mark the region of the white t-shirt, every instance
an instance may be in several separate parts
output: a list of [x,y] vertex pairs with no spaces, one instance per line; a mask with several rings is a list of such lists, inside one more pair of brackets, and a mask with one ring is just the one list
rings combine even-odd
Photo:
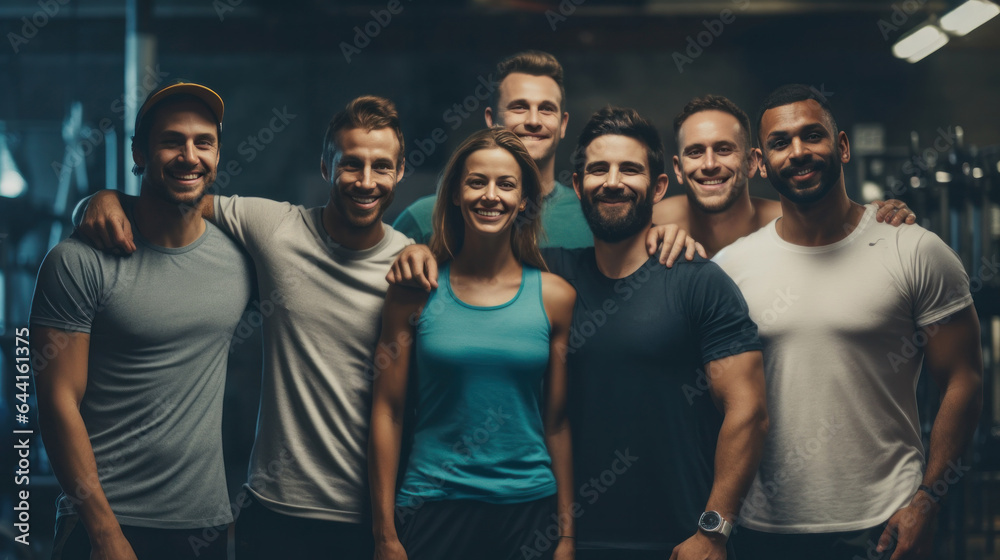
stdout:
[[956,254],[934,234],[916,225],[894,227],[874,221],[875,206],[868,206],[857,228],[847,238],[828,246],[808,247],[791,244],[779,238],[773,222],[721,251],[714,259],[742,289],[763,343],[770,425],[759,470],[741,510],[740,524],[755,530],[778,533],[816,533],[861,530],[882,523],[910,500],[923,476],[924,456],[919,427],[916,387],[926,341],[938,329],[934,324],[972,304],[968,276]]
[[[214,209],[218,225],[245,247],[253,259],[257,272],[264,339],[264,367],[257,431],[250,461],[248,485],[255,497],[271,509],[285,515],[351,523],[364,522],[368,506],[367,449],[374,367],[372,361],[380,329],[380,317],[388,284],[384,278],[398,253],[412,241],[386,225],[382,241],[367,250],[351,250],[334,243],[322,225],[322,207],[309,208],[258,198],[216,196]],[[243,340],[238,329],[232,348],[239,352]]]

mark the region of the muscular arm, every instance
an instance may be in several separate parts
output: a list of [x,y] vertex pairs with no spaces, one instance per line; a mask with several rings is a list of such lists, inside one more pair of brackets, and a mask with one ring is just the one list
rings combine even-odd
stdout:
[[552,468],[557,484],[558,520],[560,537],[555,558],[571,557],[574,546],[574,519],[572,513],[572,505],[574,500],[570,427],[567,412],[567,378],[566,353],[576,292],[565,280],[552,274],[543,273],[543,302],[551,323],[548,373],[545,397],[545,437],[548,450],[552,460]]
[[929,558],[932,551],[935,520],[939,507],[934,498],[941,498],[969,469],[962,466],[961,458],[976,428],[982,406],[982,376],[983,366],[980,342],[980,326],[975,307],[971,305],[943,321],[923,328],[928,341],[925,347],[925,369],[941,390],[940,407],[932,428],[926,470],[921,484],[932,489],[934,496],[918,490],[907,506],[892,516],[878,546],[880,551],[896,539],[897,543],[892,560]]
[[[757,471],[768,426],[762,356],[761,351],[750,351],[709,362],[706,367],[712,398],[724,416],[716,446],[714,482],[706,506],[706,511],[716,511],[733,524],[739,513],[741,500],[745,497]],[[710,535],[700,531],[675,549],[672,558],[725,558],[725,541],[720,536]]]
[[376,555],[377,559],[406,558],[399,542],[394,520],[395,486],[399,464],[410,356],[417,314],[427,297],[426,293],[404,287],[390,286],[383,311],[382,328],[374,360],[374,364],[386,364],[375,369],[369,443],[369,474]]
[[39,358],[36,362],[35,373],[41,434],[56,476],[66,494],[74,503],[92,544],[92,558],[135,559],[135,555],[124,536],[100,484],[95,457],[79,408],[85,392],[88,376],[89,334],[63,331],[57,329],[35,326],[30,342],[34,356],[54,356],[50,359]]
[[[118,191],[102,190],[79,203],[73,214],[73,220],[79,232],[96,248],[103,251],[111,251],[129,254],[136,250],[130,224],[123,208],[122,202],[127,195]],[[206,194],[197,207],[180,208],[181,212],[191,209],[199,211],[204,218],[215,223],[214,206],[214,195]],[[86,208],[81,219],[81,208]]]

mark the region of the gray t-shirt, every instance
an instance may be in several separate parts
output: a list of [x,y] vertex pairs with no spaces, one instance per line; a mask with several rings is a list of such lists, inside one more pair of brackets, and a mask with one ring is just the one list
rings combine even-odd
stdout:
[[[183,248],[163,248],[148,243],[133,222],[137,252],[126,258],[101,253],[74,236],[58,244],[45,258],[39,273],[31,309],[31,325],[90,334],[87,387],[79,409],[90,438],[103,490],[119,522],[124,525],[177,529],[216,526],[232,522],[224,469],[221,430],[223,397],[230,340],[252,293],[251,262],[236,244],[211,223],[197,240]],[[81,489],[65,488],[58,501],[58,516],[74,514],[73,498]]]
[[388,287],[385,277],[396,255],[412,241],[385,224],[383,240],[369,250],[353,251],[332,242],[322,224],[322,207],[306,208],[263,198],[215,197],[215,214],[218,225],[246,247],[257,268],[264,339],[264,370],[256,436],[250,462],[248,486],[256,498],[276,512],[294,516],[353,523],[363,522],[368,501],[367,478],[367,447],[373,371],[372,359],[380,329],[381,312]]

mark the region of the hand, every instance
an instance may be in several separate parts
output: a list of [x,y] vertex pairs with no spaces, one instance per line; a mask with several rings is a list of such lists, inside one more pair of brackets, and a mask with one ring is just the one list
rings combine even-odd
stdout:
[[90,560],[137,560],[137,557],[128,541],[119,528],[114,534],[104,538],[92,539]]
[[672,267],[679,255],[684,251],[686,260],[692,261],[696,252],[703,257],[707,259],[707,254],[703,246],[687,235],[687,232],[681,229],[675,224],[669,224],[658,226],[654,225],[647,233],[646,241],[647,253],[651,256],[655,254],[658,246],[660,249],[659,262],[669,268]]
[[398,538],[389,540],[376,542],[374,560],[407,560],[407,555],[400,541],[399,542]]
[[876,551],[880,553],[890,548],[895,541],[895,549],[890,560],[921,560],[930,558],[933,551],[933,538],[936,525],[936,515],[940,506],[923,493],[918,491],[908,506],[897,511],[889,520],[886,528],[879,539]]
[[711,536],[699,530],[692,536],[673,549],[670,560],[723,560],[727,559],[726,539],[721,535],[712,534]]
[[406,247],[398,256],[387,275],[386,279],[390,284],[422,289],[428,292],[438,287],[437,279],[438,275],[437,262],[427,245],[415,244]]
[[574,560],[575,556],[575,540],[568,538],[560,538],[557,546],[554,552],[553,560]]
[[118,254],[131,254],[136,250],[129,221],[121,205],[116,192],[104,190],[98,193],[92,198],[86,211],[83,220],[77,229],[96,248],[102,251]]
[[908,224],[912,224],[916,223],[916,216],[908,206],[903,202],[895,199],[891,199],[887,201],[872,201],[879,208],[876,213],[876,220],[879,222],[884,222],[894,226],[898,226],[904,223]]

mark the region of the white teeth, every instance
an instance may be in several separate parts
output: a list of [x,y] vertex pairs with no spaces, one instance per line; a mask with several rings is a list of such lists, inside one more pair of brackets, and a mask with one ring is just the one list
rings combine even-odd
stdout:
[[360,204],[369,204],[375,201],[377,199],[374,197],[364,197],[366,198],[358,197],[351,197],[354,201],[359,203]]
[[198,178],[199,176],[197,174],[177,175],[175,173],[174,177],[180,180],[193,180]]
[[724,183],[726,181],[719,179],[715,180],[711,180],[705,181],[700,182],[704,185],[712,186]]
[[798,176],[802,176],[810,173],[814,170],[810,169],[805,169],[807,170],[802,170],[797,172],[795,175]]
[[477,210],[476,213],[486,217],[496,217],[501,215],[501,212],[497,211],[496,211]]

